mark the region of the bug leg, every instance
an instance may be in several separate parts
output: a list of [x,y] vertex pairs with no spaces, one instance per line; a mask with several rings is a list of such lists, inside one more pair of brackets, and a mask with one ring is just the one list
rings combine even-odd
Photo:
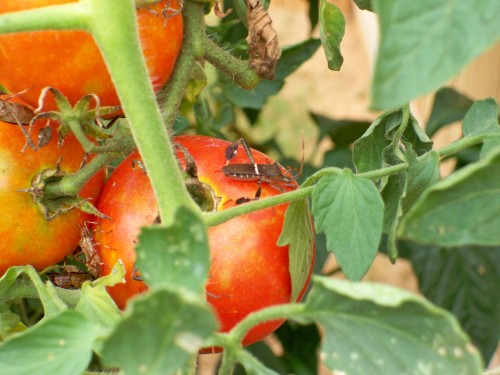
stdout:
[[262,191],[261,184],[261,180],[258,180],[258,188],[255,194],[255,197],[253,198],[243,197],[239,198],[235,201],[236,205],[237,205],[260,199],[260,198]]

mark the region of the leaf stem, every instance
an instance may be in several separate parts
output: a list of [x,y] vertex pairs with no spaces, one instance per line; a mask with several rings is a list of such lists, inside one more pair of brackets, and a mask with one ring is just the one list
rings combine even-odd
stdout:
[[232,207],[226,210],[208,213],[204,213],[203,216],[204,221],[207,226],[214,226],[225,222],[237,216],[249,213],[281,204],[304,199],[311,195],[314,188],[312,185],[311,187],[299,188],[299,189],[274,196],[268,197]]
[[460,152],[472,146],[482,143],[485,138],[489,136],[488,134],[478,134],[476,135],[470,135],[456,141],[438,150],[437,151],[440,157],[446,157]]
[[241,342],[249,330],[257,325],[268,321],[282,319],[288,319],[296,317],[305,312],[307,306],[303,303],[296,303],[292,304],[287,304],[275,305],[255,312],[248,315],[235,326],[233,328],[228,334],[231,337],[232,341]]

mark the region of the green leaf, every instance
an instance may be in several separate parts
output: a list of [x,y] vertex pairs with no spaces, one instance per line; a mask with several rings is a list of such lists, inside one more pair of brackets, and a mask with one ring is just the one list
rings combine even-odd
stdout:
[[312,118],[318,126],[320,133],[318,139],[322,139],[328,135],[335,144],[335,147],[344,146],[349,146],[364,134],[371,124],[365,121],[343,120],[337,120],[325,117],[315,113],[311,113]]
[[112,366],[118,366],[127,374],[161,375],[173,373],[184,366],[192,356],[198,352],[206,337],[216,329],[217,323],[208,305],[192,294],[175,290],[157,289],[138,296],[129,304],[122,320],[109,337],[105,340],[102,355],[105,364]]
[[394,108],[435,89],[457,74],[465,65],[493,44],[500,36],[500,24],[497,19],[500,14],[500,3],[496,0],[468,1],[440,0],[400,1],[384,0],[374,0],[374,8],[379,17],[380,29],[380,42],[372,85],[372,106],[377,109]]
[[317,232],[324,232],[327,238],[327,250],[334,252],[337,260],[347,278],[354,280],[360,280],[367,271],[376,255],[382,232],[384,205],[378,190],[372,182],[366,179],[355,176],[349,169],[337,175],[329,175],[320,179],[315,188],[312,197],[312,211]]
[[100,335],[101,331],[98,327],[89,322],[79,313],[69,310],[65,310],[59,314],[46,319],[35,326],[6,341],[0,348],[0,374],[18,375],[35,374],[39,375],[70,374],[80,374],[85,370],[91,358],[94,341]]
[[431,114],[425,128],[428,135],[432,137],[438,130],[447,125],[463,119],[466,113],[474,102],[472,100],[456,91],[451,88],[443,88],[436,93]]
[[318,374],[318,360],[317,355],[320,344],[321,337],[315,324],[307,325],[300,325],[292,321],[287,321],[277,329],[274,333],[278,338],[281,343],[284,352],[282,356],[282,361],[286,364],[288,369],[285,373],[289,374],[314,375]]
[[384,213],[384,232],[388,234],[387,244],[387,248],[390,260],[393,262],[396,260],[398,253],[396,242],[396,232],[399,220],[403,213],[402,204],[402,199],[406,193],[408,175],[406,171],[390,176],[382,192],[382,197],[384,201],[385,210]]
[[20,323],[20,317],[16,314],[7,309],[0,312],[0,343],[4,341],[11,333],[22,327],[22,323]]
[[496,350],[500,336],[500,286],[500,247],[466,247],[443,249],[436,246],[426,246],[404,241],[399,244],[402,256],[409,258],[419,282],[419,289],[425,297],[435,304],[452,312],[457,318],[468,335],[481,352],[485,363],[489,363]]
[[[0,297],[8,294],[9,290],[20,287],[19,283],[24,279],[26,283],[31,284],[36,294],[32,298],[39,298],[44,308],[44,317],[46,318],[57,315],[62,311],[67,308],[67,306],[58,295],[56,289],[52,283],[48,282],[44,284],[36,271],[32,266],[17,266],[9,268],[0,280]],[[26,285],[25,287],[30,288],[31,285]]]
[[409,122],[407,127],[406,127],[401,140],[407,144],[411,144],[412,148],[417,155],[422,155],[432,149],[433,142],[427,135],[414,116],[410,112]]
[[359,9],[364,10],[373,11],[372,0],[354,0]]
[[482,159],[486,158],[488,154],[493,153],[496,148],[500,147],[500,135],[489,137],[485,139],[484,139],[482,147],[481,146],[480,156]]
[[293,72],[313,55],[322,43],[317,39],[310,39],[298,44],[283,48],[281,56],[276,68],[275,79],[272,81],[263,80],[252,90],[245,90],[237,86],[227,78],[223,87],[224,93],[227,99],[237,107],[242,108],[261,109],[269,97],[278,93],[284,85],[285,78]]
[[327,60],[329,69],[336,71],[340,70],[343,62],[343,58],[340,49],[340,43],[344,35],[345,29],[345,20],[341,11],[335,5],[324,0],[320,0],[319,18],[320,28],[320,36]]
[[352,152],[349,148],[345,147],[341,147],[328,151],[324,155],[324,159],[323,166],[326,167],[348,168],[354,171],[354,165],[352,161]]
[[467,166],[454,173],[447,178],[438,182],[424,192],[402,221],[399,233],[402,238],[413,240],[422,243],[434,244],[447,247],[466,245],[475,245],[496,246],[500,245],[500,181],[500,148],[496,148],[488,155],[486,159]]
[[493,99],[491,98],[475,102],[471,107],[465,116],[462,126],[463,135],[464,137],[481,134],[500,134],[500,128],[498,120],[499,116],[499,110],[498,103]]
[[91,282],[84,282],[80,290],[81,296],[75,308],[75,310],[81,313],[87,320],[104,329],[111,329],[119,321],[121,314],[113,300],[107,292],[105,288],[123,282],[125,275],[125,270],[122,262],[117,262],[109,275],[100,278]]
[[453,316],[444,310],[434,306],[422,298],[406,291],[385,285],[369,283],[355,283],[337,279],[315,276],[313,280],[314,286],[306,301],[305,311],[293,319],[303,323],[317,321],[324,329],[324,340],[321,351],[321,357],[328,368],[339,372],[368,375],[409,373],[421,375],[428,374],[480,374],[482,370],[481,359],[477,350],[473,347]]
[[308,12],[310,24],[310,28],[311,32],[314,30],[317,25],[319,21],[319,0],[309,0],[309,8]]
[[385,125],[391,115],[394,116],[393,112],[385,113],[378,117],[370,126],[361,138],[360,138],[354,143],[353,150],[353,161],[357,172],[360,173],[378,169],[384,167],[384,161],[383,157],[385,148],[391,143],[386,137]]
[[142,277],[151,288],[167,286],[181,290],[185,290],[204,295],[205,291],[204,287],[207,280],[210,260],[208,241],[205,225],[197,215],[185,208],[180,208],[177,213],[173,224],[168,228],[155,226],[142,228],[139,238],[139,243],[136,248],[137,257],[136,264]]
[[[431,150],[433,142],[428,137],[415,118],[411,113],[406,112],[402,109],[392,111],[387,111],[378,117],[370,126],[363,136],[354,143],[353,152],[353,160],[357,171],[361,173],[382,168],[389,165],[394,165],[402,162],[402,155],[405,150],[401,148],[401,142],[405,145],[407,150],[411,148],[417,155],[421,155]],[[408,118],[404,122],[404,117]],[[400,128],[404,125],[404,129]]]
[[411,153],[406,154],[410,165],[407,171],[408,179],[406,189],[402,202],[403,213],[405,213],[412,207],[414,203],[424,192],[427,188],[439,180],[440,176],[440,168],[439,156],[437,152],[431,151],[419,159],[412,157]]
[[291,302],[297,301],[299,295],[303,289],[313,262],[313,258],[311,250],[314,242],[314,238],[308,201],[306,199],[290,203],[285,213],[285,219],[282,232],[277,243],[278,246],[284,246],[289,245],[289,269],[291,277]]

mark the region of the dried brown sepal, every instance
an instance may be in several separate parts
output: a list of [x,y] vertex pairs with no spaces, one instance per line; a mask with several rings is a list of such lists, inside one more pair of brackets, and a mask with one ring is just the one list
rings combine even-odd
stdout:
[[224,18],[230,14],[231,14],[233,10],[234,9],[230,8],[224,12],[221,10],[218,2],[215,2],[214,9],[214,14],[219,18]]
[[276,31],[272,28],[272,20],[268,13],[259,0],[245,0],[247,5],[248,33],[247,41],[249,45],[249,66],[254,69],[261,78],[271,80],[274,78],[275,70],[278,60],[281,55],[281,50],[279,45]]
[[22,125],[26,125],[30,123],[32,119],[35,115],[33,111],[29,107],[19,103],[14,103],[7,100],[0,99],[0,121],[15,124]]

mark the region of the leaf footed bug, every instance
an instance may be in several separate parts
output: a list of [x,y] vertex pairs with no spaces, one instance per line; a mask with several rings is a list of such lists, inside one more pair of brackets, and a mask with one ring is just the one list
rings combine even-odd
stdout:
[[[277,190],[284,192],[283,186],[291,187],[296,185],[296,178],[301,174],[303,165],[303,158],[302,160],[301,169],[298,174],[294,176],[290,173],[284,173],[281,166],[276,162],[269,164],[260,164],[256,163],[253,156],[250,148],[244,139],[240,138],[228,146],[225,151],[226,164],[222,169],[223,174],[227,177],[240,181],[257,181],[258,187],[256,192],[254,198],[243,197],[236,199],[236,204],[240,204],[259,199],[262,192],[261,186],[264,181]],[[241,143],[248,157],[250,163],[237,163],[229,164],[232,159],[236,156]]]

